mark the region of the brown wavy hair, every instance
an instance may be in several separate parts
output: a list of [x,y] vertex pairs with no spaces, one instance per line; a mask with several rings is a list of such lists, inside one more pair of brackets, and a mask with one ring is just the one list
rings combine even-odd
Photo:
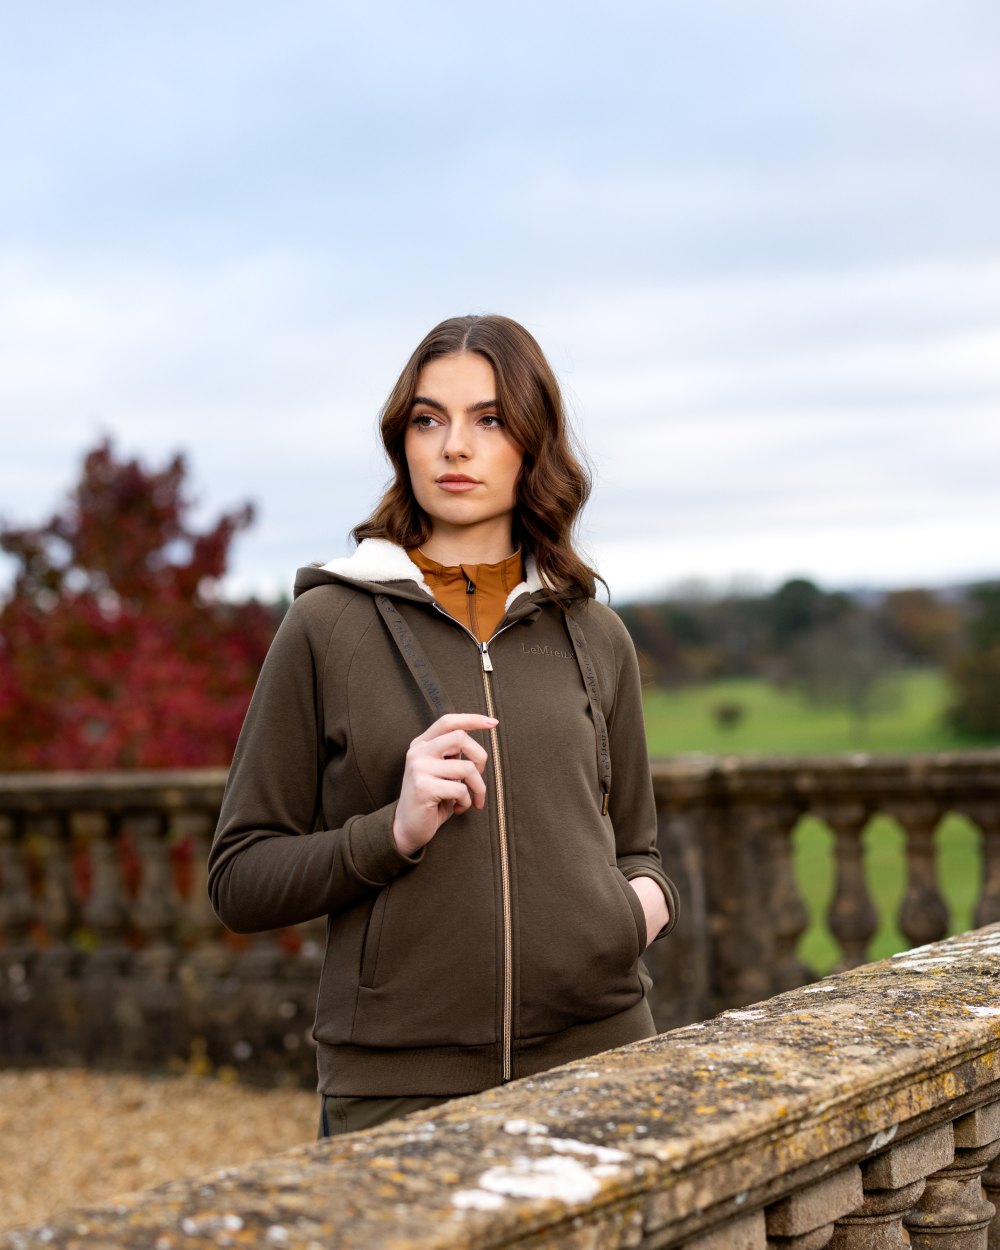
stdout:
[[420,371],[431,359],[474,351],[486,359],[495,372],[498,414],[524,455],[517,483],[513,530],[514,541],[535,558],[541,578],[551,596],[564,603],[594,596],[597,575],[574,548],[573,532],[579,514],[591,491],[591,475],[574,446],[558,383],[537,341],[516,321],[499,315],[452,317],[433,328],[414,351],[380,412],[380,434],[395,475],[370,517],[352,530],[353,539],[385,538],[407,548],[419,547],[431,534],[431,521],[415,500],[403,447]]

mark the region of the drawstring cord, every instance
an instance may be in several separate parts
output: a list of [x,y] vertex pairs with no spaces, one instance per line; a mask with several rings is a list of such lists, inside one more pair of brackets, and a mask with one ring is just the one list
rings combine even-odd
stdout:
[[446,713],[454,711],[434,670],[414,639],[408,626],[387,595],[375,595],[375,603],[401,655],[423,694],[436,719]]
[[567,609],[563,609],[564,620],[589,700],[591,715],[595,729],[597,757],[602,799],[601,804],[602,815],[608,814],[612,775],[609,737],[606,722],[600,704],[600,689],[596,673],[586,645],[586,641],[580,626]]

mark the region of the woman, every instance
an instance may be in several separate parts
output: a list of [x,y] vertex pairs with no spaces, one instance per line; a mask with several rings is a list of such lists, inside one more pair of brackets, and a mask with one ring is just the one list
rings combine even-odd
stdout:
[[381,434],[395,475],[372,517],[354,530],[354,555],[299,571],[294,602],[270,650],[236,749],[209,867],[210,894],[219,917],[236,931],[258,931],[328,916],[328,941],[315,1018],[323,1134],[364,1127],[652,1034],[641,953],[676,918],[676,895],[660,864],[636,662],[628,635],[614,612],[594,600],[595,575],[573,548],[571,531],[590,485],[570,446],[557,383],[536,341],[516,321],[488,316],[449,319],[432,330],[412,355],[382,410]]

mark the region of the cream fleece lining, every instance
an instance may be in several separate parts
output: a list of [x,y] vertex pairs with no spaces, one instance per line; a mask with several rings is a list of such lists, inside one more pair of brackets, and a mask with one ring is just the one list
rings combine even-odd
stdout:
[[[405,550],[389,540],[370,538],[362,540],[353,555],[336,559],[320,566],[322,569],[356,581],[368,581],[378,583],[406,580],[414,582],[424,592],[433,597],[420,569],[410,559]],[[505,602],[505,611],[523,594],[529,594],[544,588],[533,556],[527,555],[525,561],[525,580],[512,589]]]

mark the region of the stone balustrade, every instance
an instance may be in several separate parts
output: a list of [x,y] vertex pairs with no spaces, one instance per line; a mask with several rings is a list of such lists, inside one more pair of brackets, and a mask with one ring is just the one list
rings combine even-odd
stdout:
[[323,922],[237,940],[215,919],[206,890],[206,864],[226,777],[225,769],[151,772],[0,774],[0,1059],[10,1064],[86,1064],[92,1067],[149,1069],[166,1065],[198,1071],[230,1068],[252,1082],[315,1084],[311,1023],[323,943]]
[[961,814],[979,831],[981,886],[972,922],[979,926],[1000,921],[1000,750],[985,750],[929,755],[788,757],[683,757],[653,763],[661,852],[680,888],[686,913],[671,942],[651,949],[647,957],[657,987],[654,1011],[663,1029],[807,983],[817,974],[802,961],[798,948],[809,919],[793,869],[793,835],[804,816],[814,817],[832,832],[835,887],[826,922],[840,953],[839,969],[863,964],[879,921],[863,865],[862,837],[873,816],[890,815],[901,830],[907,882],[897,923],[910,945],[926,945],[953,931],[934,860],[936,835],[946,815]]
[[[214,918],[205,889],[205,864],[225,780],[222,769],[173,772],[0,774],[0,1061],[21,1064],[85,1062],[93,1066],[232,1068],[248,1080],[313,1082],[310,1023],[323,941],[323,923],[235,941]],[[807,983],[816,977],[797,952],[808,919],[793,871],[792,834],[803,815],[814,815],[833,831],[837,884],[828,919],[845,968],[862,962],[877,920],[862,865],[861,835],[872,814],[891,813],[903,830],[908,884],[899,919],[901,931],[914,945],[933,941],[947,932],[948,918],[934,863],[934,832],[946,813],[961,812],[980,830],[983,885],[974,920],[980,925],[1000,920],[1000,750],[928,756],[747,759],[687,757],[653,763],[661,851],[681,891],[685,909],[675,934],[646,954],[655,982],[654,1010],[660,1029],[670,1028]]]
[[1000,1244],[1000,1163],[1000,924],[782,993],[774,998],[364,1133],[304,1146],[256,1164],[165,1187],[0,1236],[0,1250],[192,1250],[249,1245],[304,1250],[492,1250],[752,1250],[833,1247],[837,1250],[987,1250]]

